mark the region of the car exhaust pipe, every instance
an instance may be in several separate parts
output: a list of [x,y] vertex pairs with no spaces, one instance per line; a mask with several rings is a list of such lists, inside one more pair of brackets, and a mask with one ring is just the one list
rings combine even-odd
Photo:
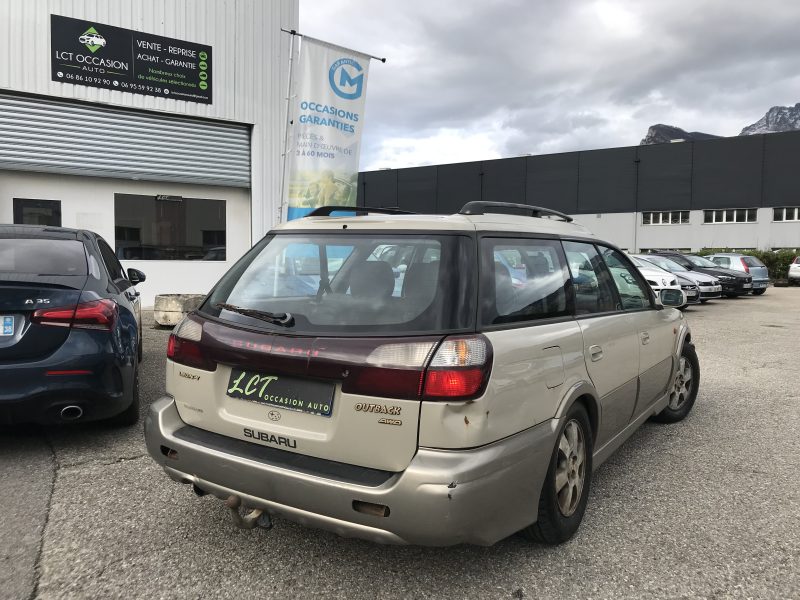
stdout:
[[83,415],[83,410],[80,406],[74,405],[69,405],[61,409],[60,415],[63,421],[74,421],[80,419]]
[[246,515],[242,516],[239,511],[241,504],[241,500],[238,496],[232,495],[225,501],[225,506],[228,508],[233,522],[237,528],[250,530],[259,527],[266,529],[272,529],[272,523],[269,514],[262,509],[254,509]]

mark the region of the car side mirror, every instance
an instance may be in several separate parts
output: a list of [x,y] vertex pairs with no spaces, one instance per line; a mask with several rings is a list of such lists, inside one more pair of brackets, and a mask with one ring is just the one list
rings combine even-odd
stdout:
[[138,269],[132,268],[127,269],[128,278],[132,284],[136,285],[145,281],[146,277],[144,273]]
[[662,289],[659,294],[659,298],[663,306],[672,307],[682,307],[686,302],[685,291],[674,289]]

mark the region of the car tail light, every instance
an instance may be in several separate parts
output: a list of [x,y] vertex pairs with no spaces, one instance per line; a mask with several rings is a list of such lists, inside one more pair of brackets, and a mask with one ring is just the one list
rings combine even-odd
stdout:
[[465,400],[479,396],[485,387],[491,365],[491,348],[487,339],[480,335],[467,337],[447,338],[437,346],[437,341],[415,342],[411,341],[381,345],[373,349],[367,357],[363,367],[354,368],[349,376],[342,383],[342,392],[390,398],[438,400]]
[[481,335],[456,338],[448,338],[439,346],[428,367],[423,390],[423,399],[433,400],[448,399],[468,399],[477,397],[482,393],[488,380],[491,363],[491,348],[487,339]]
[[174,362],[199,369],[210,371],[216,370],[216,363],[207,357],[201,344],[202,334],[202,325],[186,316],[176,327],[168,340],[167,357]]
[[744,258],[740,256],[740,260],[744,268],[744,271],[748,273],[750,273],[750,271],[749,267],[746,263]]
[[352,369],[352,374],[342,383],[342,391],[348,393],[404,399],[418,399],[421,393],[425,367],[436,345],[434,340],[424,342],[403,342],[380,345],[373,349],[366,358],[363,367]]
[[31,321],[41,325],[67,327],[109,331],[113,328],[118,316],[118,308],[116,303],[108,298],[100,300],[81,303],[74,307],[64,307],[36,310],[32,316]]

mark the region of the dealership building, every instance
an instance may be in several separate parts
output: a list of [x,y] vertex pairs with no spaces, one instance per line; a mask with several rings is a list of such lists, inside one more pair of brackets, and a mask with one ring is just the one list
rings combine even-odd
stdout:
[[57,1],[3,0],[0,9],[0,223],[29,223],[89,229],[98,232],[114,247],[124,266],[144,270],[148,280],[140,286],[144,306],[151,306],[157,293],[203,293],[278,219],[290,39],[281,29],[298,29],[299,0],[250,0],[166,2],[63,0]]
[[800,249],[800,131],[565,153],[412,168],[364,172],[360,174],[358,202],[361,206],[392,207],[423,213],[455,213],[467,202],[476,200],[509,202],[547,207],[569,214],[596,234],[631,252],[661,249],[699,250],[705,248],[760,249]]

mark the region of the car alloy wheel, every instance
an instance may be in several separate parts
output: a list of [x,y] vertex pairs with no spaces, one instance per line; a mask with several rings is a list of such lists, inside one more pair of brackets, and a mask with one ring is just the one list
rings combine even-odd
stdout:
[[679,410],[685,403],[689,397],[692,390],[694,372],[690,363],[686,358],[682,356],[679,361],[679,365],[675,377],[674,383],[669,402],[669,408],[673,410]]
[[567,423],[560,437],[558,448],[555,482],[555,487],[560,512],[566,517],[571,516],[577,508],[581,498],[586,472],[586,446],[583,431],[578,421],[573,419]]

